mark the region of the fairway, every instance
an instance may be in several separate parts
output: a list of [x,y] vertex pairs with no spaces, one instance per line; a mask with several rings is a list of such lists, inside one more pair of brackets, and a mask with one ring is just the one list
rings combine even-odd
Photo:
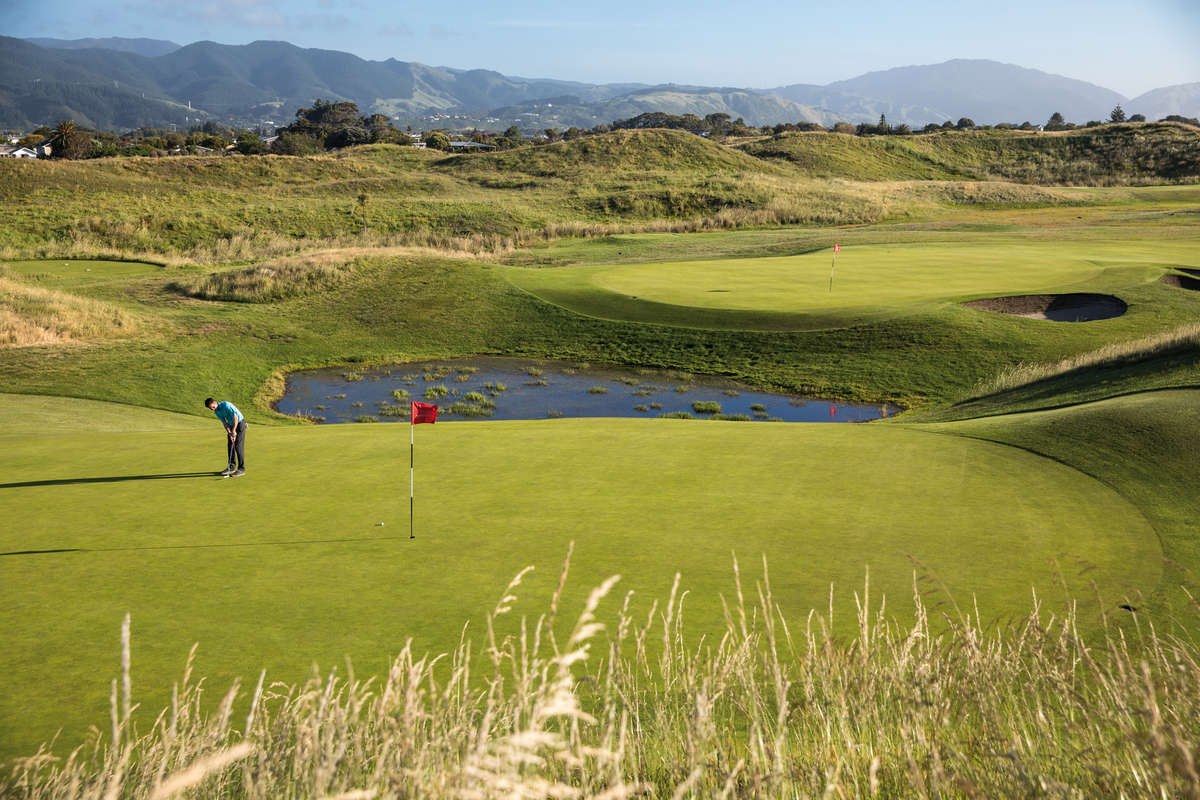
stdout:
[[1119,280],[1131,286],[1157,278],[1166,267],[1198,265],[1196,243],[1142,239],[1057,242],[1008,236],[966,243],[945,243],[847,246],[838,254],[830,289],[832,249],[790,256],[534,269],[509,267],[504,273],[513,284],[552,303],[586,315],[617,320],[712,328],[783,330],[814,330],[847,326],[921,312],[966,299],[1004,294],[1078,291],[1112,282],[1109,276],[1121,268]]
[[[133,686],[148,721],[167,700],[191,643],[201,643],[197,668],[218,695],[233,677],[296,681],[315,663],[326,669],[351,658],[359,675],[372,674],[412,636],[418,652],[453,649],[465,622],[474,632],[512,574],[528,564],[537,568],[521,587],[518,613],[542,612],[570,540],[577,543],[568,595],[571,603],[606,576],[619,573],[639,615],[668,592],[675,572],[681,571],[690,624],[701,632],[721,627],[720,596],[732,593],[731,555],[737,553],[747,582],[761,579],[761,557],[766,556],[776,597],[798,627],[810,608],[826,609],[833,583],[837,608],[849,609],[869,567],[873,599],[886,593],[888,613],[910,610],[915,575],[933,607],[954,615],[943,588],[966,610],[975,599],[987,620],[1025,613],[1034,587],[1048,604],[1090,594],[1092,580],[1109,603],[1155,590],[1162,551],[1151,527],[1135,508],[1106,486],[1064,465],[1016,448],[903,425],[740,424],[667,420],[565,420],[440,424],[417,427],[417,538],[409,541],[407,521],[408,431],[401,424],[279,428],[252,426],[247,439],[248,476],[230,481],[212,477],[226,457],[217,422],[101,403],[0,395],[0,408],[13,423],[0,436],[8,464],[0,495],[6,525],[0,543],[6,642],[0,661],[8,685],[0,704],[0,737],[7,755],[31,751],[63,725],[65,742],[75,743],[88,725],[105,718],[110,679],[118,673],[118,626],[126,611],[134,617]],[[843,609],[834,627],[849,631],[853,621]],[[134,430],[110,431],[115,419]]]

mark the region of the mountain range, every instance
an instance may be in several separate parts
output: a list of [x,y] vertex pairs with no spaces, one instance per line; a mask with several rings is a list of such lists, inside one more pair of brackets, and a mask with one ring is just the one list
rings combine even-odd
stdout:
[[1132,100],[1104,87],[1031,69],[987,60],[954,60],[935,65],[899,67],[825,85],[795,84],[766,89],[618,83],[602,84],[507,76],[491,70],[463,70],[395,60],[371,61],[340,51],[300,48],[285,42],[259,41],[244,46],[199,42],[183,46],[155,39],[26,40],[0,36],[0,127],[22,131],[68,118],[99,129],[192,125],[211,119],[239,125],[286,124],[298,109],[318,99],[353,100],[364,113],[381,113],[415,128],[503,128],[515,123],[528,132],[547,127],[589,127],[649,111],[699,115],[725,113],[754,125],[788,122],[876,122],[883,113],[892,124],[921,125],[968,117],[978,124],[1044,122],[1055,111],[1076,122],[1106,118],[1116,104],[1154,120],[1169,114],[1200,117],[1200,82],[1160,88]]

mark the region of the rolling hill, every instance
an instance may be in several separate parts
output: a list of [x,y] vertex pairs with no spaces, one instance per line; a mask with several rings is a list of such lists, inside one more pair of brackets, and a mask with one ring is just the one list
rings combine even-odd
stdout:
[[[212,116],[240,125],[289,122],[295,110],[318,99],[354,101],[365,113],[382,113],[401,123],[424,129],[437,127],[502,129],[516,123],[527,132],[549,127],[590,127],[650,111],[700,115],[722,112],[756,126],[784,122],[876,122],[883,113],[894,124],[920,125],[968,117],[980,124],[1043,122],[1057,110],[1073,123],[1106,118],[1116,104],[1128,102],[1121,94],[1089,83],[994,61],[958,59],[935,65],[899,67],[821,86],[799,83],[768,89],[677,85],[603,84],[507,76],[492,70],[464,70],[396,60],[370,61],[346,52],[301,48],[283,41],[261,41],[235,46],[203,41],[179,47],[167,41],[118,39],[32,40],[0,38],[0,127],[23,129],[68,118],[100,128],[126,128],[141,125],[192,124]],[[1156,90],[1128,103],[1127,111],[1144,113],[1152,120],[1169,113],[1196,115],[1199,83]]]
[[53,49],[105,49],[133,53],[148,57],[161,56],[179,49],[181,45],[171,41],[146,38],[133,38],[115,37],[71,39],[73,40],[40,37],[25,39],[38,46]]
[[1089,83],[1018,66],[979,59],[955,59],[941,64],[903,67],[869,73],[822,87],[787,87],[770,91],[800,102],[820,103],[834,111],[861,112],[886,113],[891,121],[921,124],[968,117],[981,124],[1001,122],[1044,122],[1057,110],[1069,120],[1081,122],[1105,118],[1115,105],[1127,101],[1121,94]]
[[1129,113],[1141,113],[1149,119],[1157,119],[1172,115],[1178,115],[1191,118],[1200,117],[1200,81],[1155,89],[1130,100],[1126,109]]

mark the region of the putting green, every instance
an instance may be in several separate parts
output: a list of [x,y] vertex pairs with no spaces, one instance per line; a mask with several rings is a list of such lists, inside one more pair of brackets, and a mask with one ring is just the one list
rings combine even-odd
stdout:
[[567,420],[439,424],[417,427],[417,539],[408,540],[408,428],[397,424],[289,428],[251,427],[247,439],[249,474],[235,480],[212,477],[226,456],[218,422],[121,407],[104,412],[146,431],[72,431],[69,425],[98,415],[97,404],[58,400],[52,412],[31,412],[46,400],[3,396],[5,469],[0,489],[0,577],[6,689],[0,700],[0,756],[28,753],[62,726],[67,746],[105,718],[110,679],[118,673],[118,629],[126,611],[133,617],[133,684],[147,721],[167,700],[191,643],[200,642],[197,674],[208,676],[216,695],[236,676],[296,681],[316,662],[326,669],[351,657],[360,675],[375,672],[412,636],[418,651],[452,649],[467,621],[474,632],[512,574],[530,563],[537,568],[521,587],[518,613],[538,614],[553,590],[569,540],[576,544],[567,608],[605,577],[618,572],[638,614],[667,593],[677,570],[690,591],[686,617],[701,632],[721,626],[721,595],[732,596],[731,553],[738,553],[748,585],[761,577],[760,557],[768,558],[774,593],[798,628],[810,608],[825,609],[835,586],[835,628],[851,629],[854,600],[869,567],[873,603],[886,592],[889,612],[911,609],[914,574],[933,605],[954,614],[939,587],[992,620],[1029,611],[1032,587],[1050,605],[1072,595],[1087,602],[1093,580],[1108,601],[1153,589],[1159,580],[1160,544],[1143,516],[1110,488],[1064,465],[1012,447],[900,425],[744,424],[670,420]]
[[508,267],[505,273],[511,283],[543,299],[582,314],[610,319],[710,328],[811,330],[852,325],[926,310],[972,297],[1076,290],[1095,285],[1111,267],[1146,267],[1125,283],[1155,280],[1165,267],[1196,262],[1195,242],[1135,240],[1102,240],[1087,243],[1008,239],[1001,241],[856,246],[844,248],[837,257],[832,290],[830,284],[832,249],[795,256],[535,269]]

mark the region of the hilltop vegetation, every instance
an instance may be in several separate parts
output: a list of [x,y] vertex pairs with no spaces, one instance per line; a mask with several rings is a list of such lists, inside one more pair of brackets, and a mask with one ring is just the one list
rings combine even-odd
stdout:
[[[1154,179],[1193,181],[1200,173],[1200,134],[1182,126],[1122,126],[1110,136],[1088,132],[1040,135],[959,132],[875,140],[832,134],[790,134],[734,149],[679,130],[624,131],[496,153],[452,156],[391,145],[356,146],[331,155],[281,156],[98,159],[74,163],[4,160],[0,165],[0,199],[10,211],[0,235],[0,256],[125,255],[206,263],[237,263],[322,247],[420,245],[471,252],[504,250],[529,239],[642,230],[698,230],[786,224],[859,224],[893,220],[936,219],[953,205],[1087,204],[1089,196],[983,180],[995,174],[1027,182],[1139,183]],[[898,176],[923,182],[897,184]]]
[[1003,180],[1046,185],[1115,185],[1196,180],[1200,173],[1200,130],[1174,122],[1107,126],[1066,132],[958,131],[899,137],[856,137],[807,133],[787,133],[742,145],[741,149],[756,157],[789,162],[808,175],[863,180]]

